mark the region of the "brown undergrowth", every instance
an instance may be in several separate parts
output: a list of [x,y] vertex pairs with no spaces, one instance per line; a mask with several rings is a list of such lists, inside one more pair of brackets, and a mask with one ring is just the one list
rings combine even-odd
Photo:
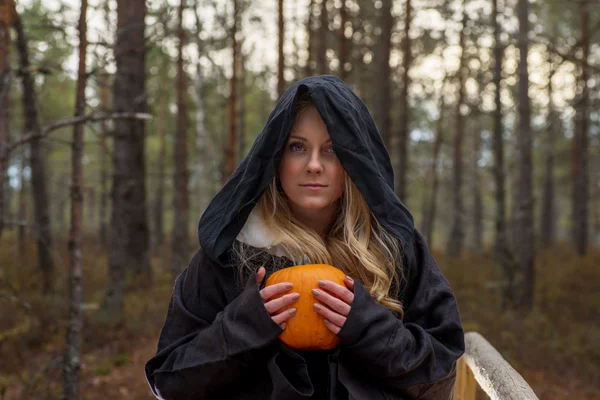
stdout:
[[[538,252],[536,267],[535,306],[533,312],[527,315],[502,309],[499,295],[494,289],[488,289],[486,283],[501,280],[500,270],[488,254],[478,255],[467,251],[460,259],[450,260],[434,249],[434,255],[456,294],[465,331],[478,331],[521,373],[541,399],[600,399],[600,301],[600,251],[594,250],[584,258],[578,258],[569,245],[556,245],[551,249]],[[0,252],[0,351],[3,361],[0,365],[0,399],[60,399],[62,383],[62,358],[67,314],[68,254],[65,240],[54,244],[57,269],[55,295],[41,296],[41,274],[37,269],[36,247],[32,241],[28,243],[23,260],[18,257],[15,237],[8,232],[3,235]],[[158,334],[163,323],[172,286],[168,265],[169,245],[163,246],[153,258],[154,284],[152,288],[137,288],[134,278],[130,279],[130,288],[127,292],[124,323],[118,327],[108,327],[96,317],[95,307],[101,305],[107,279],[107,254],[94,237],[86,237],[84,252],[84,318],[82,368],[82,399],[94,400],[102,398],[153,399],[143,373],[144,362],[154,353]]]

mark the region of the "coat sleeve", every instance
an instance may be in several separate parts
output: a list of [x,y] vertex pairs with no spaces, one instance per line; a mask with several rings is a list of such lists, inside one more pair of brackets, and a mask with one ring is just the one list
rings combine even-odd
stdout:
[[422,236],[415,230],[412,246],[405,254],[408,276],[404,299],[404,320],[400,319],[383,306],[377,303],[369,293],[359,282],[355,283],[355,297],[346,322],[338,334],[341,342],[339,358],[345,369],[359,371],[379,380],[393,393],[408,395],[413,399],[449,399],[455,382],[456,361],[464,352],[464,334],[461,324],[456,299],[447,281],[429,252]]
[[248,281],[243,291],[228,304],[226,298],[223,285],[219,280],[215,265],[199,251],[175,282],[165,322],[159,338],[157,354],[145,364],[146,377],[155,396],[160,399],[187,399],[208,398],[229,384],[239,382],[251,361],[263,357],[281,332],[281,328],[272,320],[265,308],[259,294],[255,273]]

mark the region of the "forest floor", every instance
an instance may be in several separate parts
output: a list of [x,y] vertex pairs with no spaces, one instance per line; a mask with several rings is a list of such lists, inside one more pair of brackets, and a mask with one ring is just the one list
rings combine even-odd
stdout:
[[[539,254],[536,264],[536,300],[533,312],[526,315],[502,309],[499,295],[488,288],[490,283],[498,280],[498,268],[491,262],[488,254],[478,255],[467,252],[460,259],[446,260],[444,255],[434,250],[433,254],[456,294],[465,331],[479,331],[527,381],[541,400],[600,400],[600,302],[600,252],[596,251],[582,259],[576,258],[567,247],[556,246],[553,250]],[[10,263],[9,268],[0,271],[0,290],[19,294],[19,299],[0,303],[0,353],[4,362],[0,365],[0,400],[59,400],[62,388],[62,355],[64,344],[66,305],[66,281],[59,284],[57,297],[51,298],[34,295],[39,288],[39,273],[30,267],[10,268]],[[156,269],[157,265],[169,265],[165,257],[157,256],[152,260],[156,270],[153,288],[130,290],[126,296],[125,321],[119,328],[107,328],[96,318],[93,309],[85,311],[81,387],[81,400],[115,399],[148,400],[154,399],[144,375],[144,363],[155,354],[157,338],[163,323],[172,286],[168,271]],[[86,261],[84,282],[85,304],[98,305],[103,297],[106,278],[106,258],[103,250],[95,246],[83,251]],[[31,259],[25,265],[35,265],[35,250],[26,256]],[[0,262],[12,256],[4,252],[5,246],[0,251]],[[27,320],[26,330],[18,328]],[[11,336],[5,332],[20,332]]]

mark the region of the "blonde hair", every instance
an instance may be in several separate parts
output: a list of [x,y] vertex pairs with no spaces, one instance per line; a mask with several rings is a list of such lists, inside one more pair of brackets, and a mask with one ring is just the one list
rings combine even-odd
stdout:
[[[261,213],[267,227],[279,242],[281,247],[296,261],[300,257],[307,257],[309,263],[322,263],[336,266],[346,274],[360,281],[376,301],[390,310],[403,316],[403,308],[399,299],[401,282],[404,278],[402,262],[402,250],[400,241],[384,229],[371,212],[363,196],[348,175],[344,171],[344,191],[340,199],[338,215],[328,234],[323,238],[315,231],[304,224],[293,216],[289,207],[289,200],[279,185],[277,175],[259,199],[255,207]],[[252,268],[251,256],[238,248],[235,252],[243,268]],[[302,98],[296,109],[300,111],[306,108],[310,101]]]

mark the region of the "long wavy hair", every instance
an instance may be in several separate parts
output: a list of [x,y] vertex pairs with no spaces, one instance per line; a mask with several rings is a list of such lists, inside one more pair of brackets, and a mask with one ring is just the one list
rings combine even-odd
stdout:
[[[401,283],[404,278],[402,259],[402,246],[398,238],[389,233],[377,220],[370,210],[366,201],[348,175],[344,171],[344,190],[339,202],[337,217],[326,237],[322,237],[315,231],[294,217],[289,206],[289,200],[279,182],[278,173],[258,201],[256,207],[267,227],[292,260],[302,259],[309,263],[323,263],[335,266],[348,275],[360,281],[376,301],[398,315],[403,316],[403,308],[399,299]],[[239,264],[246,273],[252,272],[255,267],[251,261],[252,255],[239,247],[234,250]],[[308,107],[312,105],[308,96],[302,96],[297,103],[296,119]]]

